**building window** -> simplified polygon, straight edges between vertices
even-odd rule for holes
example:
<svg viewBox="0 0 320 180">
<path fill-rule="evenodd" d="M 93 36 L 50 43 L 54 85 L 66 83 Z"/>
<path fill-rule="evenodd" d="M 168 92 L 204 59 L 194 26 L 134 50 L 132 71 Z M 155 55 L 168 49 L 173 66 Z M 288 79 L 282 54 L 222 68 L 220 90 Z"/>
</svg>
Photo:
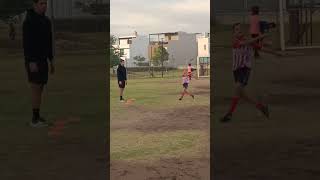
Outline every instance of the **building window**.
<svg viewBox="0 0 320 180">
<path fill-rule="evenodd" d="M 206 45 L 204 45 L 204 50 L 206 50 Z"/>
<path fill-rule="evenodd" d="M 130 39 L 128 39 L 127 42 L 127 44 L 132 44 L 132 40 Z"/>
</svg>

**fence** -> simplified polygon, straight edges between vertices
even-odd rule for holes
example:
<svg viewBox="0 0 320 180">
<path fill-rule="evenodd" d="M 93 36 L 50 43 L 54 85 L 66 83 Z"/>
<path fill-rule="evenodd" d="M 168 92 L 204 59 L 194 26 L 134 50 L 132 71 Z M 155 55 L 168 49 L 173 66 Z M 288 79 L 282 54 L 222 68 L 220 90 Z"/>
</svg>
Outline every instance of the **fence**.
<svg viewBox="0 0 320 180">
<path fill-rule="evenodd" d="M 249 23 L 250 7 L 257 4 L 261 9 L 260 16 L 261 20 L 272 22 L 275 22 L 278 26 L 272 34 L 272 39 L 274 48 L 279 49 L 289 49 L 313 47 L 320 47 L 320 35 L 317 33 L 320 28 L 320 0 L 307 0 L 303 1 L 299 0 L 251 0 L 241 0 L 237 1 L 227 0 L 224 1 L 214 0 L 214 8 L 213 13 L 215 25 L 213 28 L 215 33 L 214 34 L 215 41 L 214 42 L 214 47 L 230 47 L 231 37 L 232 32 L 231 25 L 237 22 L 244 24 L 244 29 Z"/>
<path fill-rule="evenodd" d="M 177 78 L 182 76 L 183 72 L 183 70 L 174 68 L 164 67 L 162 70 L 162 67 L 136 67 L 134 68 L 127 68 L 128 78 L 129 79 L 149 78 Z M 110 69 L 110 73 L 111 77 L 116 78 L 117 75 L 116 72 L 117 67 L 113 67 L 115 68 Z"/>
<path fill-rule="evenodd" d="M 70 0 L 61 0 L 54 6 L 50 6 L 52 1 L 48 1 L 48 7 L 47 16 L 50 18 L 53 25 L 55 49 L 56 54 L 61 54 L 98 53 L 106 53 L 107 43 L 108 21 L 109 15 L 96 15 L 89 12 L 82 12 L 82 9 L 78 8 L 72 4 L 76 1 Z M 15 53 L 22 54 L 22 26 L 26 12 L 18 8 L 16 12 L 22 13 L 14 24 L 15 34 L 15 39 L 10 41 L 9 34 L 9 26 L 0 20 L 0 27 L 1 37 L 0 48 L 10 51 L 10 54 Z M 10 9 L 10 13 L 16 10 Z M 6 7 L 1 7 L 2 11 Z M 87 0 L 87 2 L 92 2 L 91 0 Z M 25 10 L 29 8 L 25 6 Z M 52 11 L 56 13 L 52 14 Z"/>
</svg>

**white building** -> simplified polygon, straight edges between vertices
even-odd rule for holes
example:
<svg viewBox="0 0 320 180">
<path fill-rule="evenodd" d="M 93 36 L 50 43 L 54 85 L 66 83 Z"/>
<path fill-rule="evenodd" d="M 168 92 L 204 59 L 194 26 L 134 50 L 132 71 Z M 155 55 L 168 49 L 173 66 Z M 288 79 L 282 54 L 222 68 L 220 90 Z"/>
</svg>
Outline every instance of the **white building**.
<svg viewBox="0 0 320 180">
<path fill-rule="evenodd" d="M 120 56 L 124 58 L 126 61 L 126 66 L 129 67 L 131 66 L 132 62 L 130 60 L 130 50 L 132 42 L 133 39 L 137 37 L 135 35 L 133 36 L 122 36 L 118 38 L 118 47 L 120 51 Z"/>
<path fill-rule="evenodd" d="M 164 48 L 166 48 L 168 52 L 169 56 L 169 61 L 165 64 L 170 67 L 181 68 L 186 68 L 189 63 L 195 65 L 197 60 L 197 37 L 196 39 L 197 34 L 195 33 L 189 33 L 178 31 L 180 32 L 170 32 L 166 33 L 152 34 L 154 36 L 160 36 L 158 37 L 162 39 L 158 39 L 159 43 L 154 43 L 153 47 L 151 51 L 152 52 L 163 43 Z M 150 57 L 154 56 L 149 54 L 149 58 Z"/>
<path fill-rule="evenodd" d="M 205 33 L 200 36 L 198 36 L 197 41 L 198 47 L 197 66 L 197 71 L 198 77 L 201 76 L 203 77 L 210 76 L 210 35 L 209 33 Z"/>
<path fill-rule="evenodd" d="M 145 63 L 149 62 L 148 54 L 148 50 L 149 40 L 147 36 L 143 36 L 137 35 L 136 38 L 132 39 L 132 43 L 129 52 L 130 55 L 129 60 L 129 65 L 131 66 L 135 66 L 135 62 L 134 57 L 138 56 L 146 58 L 145 59 Z"/>
<path fill-rule="evenodd" d="M 136 66 L 135 62 L 134 57 L 138 56 L 143 57 L 146 59 L 145 62 L 149 62 L 148 53 L 148 49 L 149 41 L 147 37 L 148 36 L 141 36 L 137 34 L 137 32 L 136 31 L 134 35 L 126 36 L 122 36 L 118 38 L 118 47 L 120 51 L 121 56 L 125 58 L 126 60 L 126 66 L 129 67 L 134 67 Z"/>
</svg>

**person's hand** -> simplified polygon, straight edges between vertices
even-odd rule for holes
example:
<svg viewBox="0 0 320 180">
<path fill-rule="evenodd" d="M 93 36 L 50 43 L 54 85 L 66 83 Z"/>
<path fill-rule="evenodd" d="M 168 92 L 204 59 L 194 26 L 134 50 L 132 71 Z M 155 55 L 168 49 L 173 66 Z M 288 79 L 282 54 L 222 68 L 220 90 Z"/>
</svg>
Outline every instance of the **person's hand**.
<svg viewBox="0 0 320 180">
<path fill-rule="evenodd" d="M 122 81 L 119 81 L 119 85 L 122 85 Z"/>
<path fill-rule="evenodd" d="M 34 62 L 30 62 L 29 65 L 30 71 L 34 73 L 34 72 L 38 72 L 38 67 L 36 63 Z"/>
<path fill-rule="evenodd" d="M 55 73 L 55 67 L 54 63 L 50 63 L 50 73 L 53 74 Z"/>
</svg>

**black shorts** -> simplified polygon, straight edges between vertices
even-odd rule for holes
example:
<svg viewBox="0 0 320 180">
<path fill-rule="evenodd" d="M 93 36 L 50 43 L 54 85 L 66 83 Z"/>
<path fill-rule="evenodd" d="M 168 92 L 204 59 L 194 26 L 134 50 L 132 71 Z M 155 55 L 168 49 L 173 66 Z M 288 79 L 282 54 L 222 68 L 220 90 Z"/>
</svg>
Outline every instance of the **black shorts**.
<svg viewBox="0 0 320 180">
<path fill-rule="evenodd" d="M 38 72 L 31 72 L 30 69 L 30 63 L 27 59 L 25 62 L 25 66 L 27 73 L 28 77 L 28 81 L 31 83 L 43 85 L 47 84 L 48 80 L 48 74 L 49 70 L 48 63 L 46 59 L 44 59 L 40 60 L 35 62 L 33 62 L 37 64 Z"/>
<path fill-rule="evenodd" d="M 125 81 L 119 81 L 118 82 L 119 88 L 120 88 L 124 89 L 126 84 L 125 85 Z M 121 82 L 121 84 L 119 83 Z"/>
<path fill-rule="evenodd" d="M 244 88 L 247 85 L 249 80 L 250 74 L 251 69 L 247 67 L 242 67 L 244 68 L 240 68 L 234 71 L 233 70 L 234 79 L 236 83 L 240 83 Z"/>
<path fill-rule="evenodd" d="M 186 90 L 188 87 L 188 83 L 184 83 L 183 86 Z"/>
</svg>

